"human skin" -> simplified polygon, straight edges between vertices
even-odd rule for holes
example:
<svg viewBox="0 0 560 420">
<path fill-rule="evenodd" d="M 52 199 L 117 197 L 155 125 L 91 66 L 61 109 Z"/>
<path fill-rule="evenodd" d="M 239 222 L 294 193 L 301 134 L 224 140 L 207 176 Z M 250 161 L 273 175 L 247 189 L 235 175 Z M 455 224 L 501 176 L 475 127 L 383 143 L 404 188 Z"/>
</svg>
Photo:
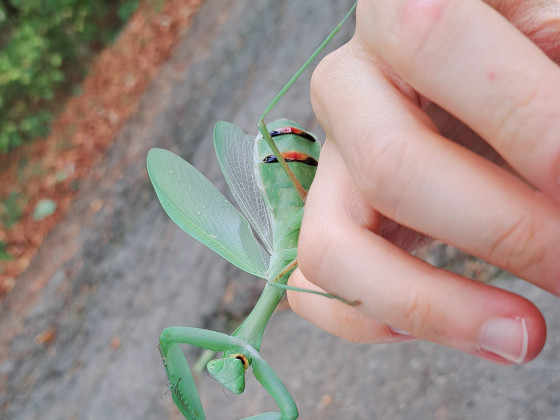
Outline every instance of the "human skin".
<svg viewBox="0 0 560 420">
<path fill-rule="evenodd" d="M 356 307 L 304 293 L 287 293 L 291 306 L 299 314 L 332 334 L 357 342 L 385 342 L 424 339 L 500 363 L 524 363 L 539 355 L 546 338 L 546 324 L 537 306 L 521 296 L 429 265 L 409 253 L 435 238 L 485 260 L 556 295 L 560 295 L 560 29 L 560 1 L 359 0 L 355 34 L 351 41 L 325 58 L 314 72 L 311 85 L 312 106 L 327 135 L 318 170 L 308 197 L 298 245 L 299 268 L 292 274 L 289 285 L 319 289 L 362 303 Z"/>
</svg>

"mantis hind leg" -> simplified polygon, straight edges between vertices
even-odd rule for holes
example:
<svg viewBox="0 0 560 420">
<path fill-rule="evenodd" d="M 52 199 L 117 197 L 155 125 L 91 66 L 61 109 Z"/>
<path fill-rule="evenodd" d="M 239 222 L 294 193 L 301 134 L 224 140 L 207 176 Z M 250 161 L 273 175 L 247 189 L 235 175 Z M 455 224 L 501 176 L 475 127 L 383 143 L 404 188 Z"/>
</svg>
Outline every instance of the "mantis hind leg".
<svg viewBox="0 0 560 420">
<path fill-rule="evenodd" d="M 361 301 L 357 300 L 353 301 L 350 301 L 336 295 L 324 292 L 309 289 L 290 286 L 280 281 L 283 277 L 289 274 L 297 267 L 298 263 L 296 258 L 289 263 L 273 280 L 266 282 L 271 286 L 279 289 L 288 290 L 319 295 L 327 298 L 334 299 L 341 301 L 341 302 L 351 306 L 357 306 L 361 304 Z"/>
<path fill-rule="evenodd" d="M 357 306 L 361 304 L 361 301 L 357 300 L 351 301 L 345 299 L 339 296 L 332 294 L 315 290 L 303 288 L 296 287 L 282 284 L 269 282 L 269 284 L 274 287 L 281 289 L 305 293 L 314 294 L 328 298 L 337 300 L 345 304 L 352 306 Z"/>
</svg>

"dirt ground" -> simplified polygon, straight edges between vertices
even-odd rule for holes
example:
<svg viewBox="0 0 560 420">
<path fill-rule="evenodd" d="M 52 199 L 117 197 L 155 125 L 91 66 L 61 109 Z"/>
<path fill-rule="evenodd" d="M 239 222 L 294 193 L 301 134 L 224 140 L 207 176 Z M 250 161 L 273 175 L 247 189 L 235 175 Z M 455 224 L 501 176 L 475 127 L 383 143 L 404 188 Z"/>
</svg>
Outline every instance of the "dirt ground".
<svg viewBox="0 0 560 420">
<path fill-rule="evenodd" d="M 13 420 L 44 419 L 181 419 L 171 400 L 156 341 L 163 327 L 174 325 L 196 326 L 228 331 L 256 300 L 263 282 L 245 275 L 183 233 L 164 214 L 149 182 L 145 167 L 146 151 L 155 146 L 170 149 L 188 159 L 225 193 L 226 189 L 213 152 L 212 132 L 215 122 L 222 119 L 238 124 L 248 132 L 254 131 L 257 117 L 277 91 L 344 14 L 351 2 L 278 0 L 248 1 L 205 0 L 187 32 L 101 161 L 89 172 L 62 221 L 55 227 L 0 307 L 0 418 Z M 499 366 L 423 342 L 392 345 L 356 345 L 328 335 L 286 310 L 276 312 L 265 334 L 262 352 L 296 399 L 302 419 L 556 419 L 560 405 L 557 389 L 560 378 L 560 309 L 556 298 L 507 276 L 497 283 L 527 296 L 541 308 L 549 324 L 549 340 L 541 356 L 526 366 Z M 253 379 L 242 396 L 227 394 L 205 374 L 196 377 L 208 419 L 236 419 L 275 409 L 274 402 Z M 295 89 L 291 90 L 270 118 L 291 117 L 321 136 L 309 103 L 309 71 Z M 438 264 L 449 259 L 476 272 L 478 265 L 468 258 L 440 247 L 426 257 Z M 334 43 L 338 46 L 353 33 L 351 21 Z M 195 361 L 198 351 L 185 346 L 189 360 Z"/>
<path fill-rule="evenodd" d="M 130 116 L 136 112 L 140 99 L 188 28 L 191 18 L 202 0 L 168 0 L 161 2 L 152 0 L 142 2 L 121 33 L 116 42 L 106 47 L 95 59 L 84 82 L 77 90 L 80 94 L 66 99 L 64 109 L 54 121 L 49 137 L 35 141 L 7 154 L 0 155 L 0 205 L 0 245 L 0 300 L 14 287 L 18 277 L 27 267 L 48 233 L 64 216 L 80 188 L 80 181 L 91 176 L 92 166 L 105 156 L 106 149 L 114 140 Z M 41 200 L 51 200 L 56 206 L 54 214 L 38 219 L 34 215 L 34 208 Z M 90 210 L 95 213 L 102 204 L 97 200 Z M 65 97 L 63 91 L 56 96 Z"/>
</svg>

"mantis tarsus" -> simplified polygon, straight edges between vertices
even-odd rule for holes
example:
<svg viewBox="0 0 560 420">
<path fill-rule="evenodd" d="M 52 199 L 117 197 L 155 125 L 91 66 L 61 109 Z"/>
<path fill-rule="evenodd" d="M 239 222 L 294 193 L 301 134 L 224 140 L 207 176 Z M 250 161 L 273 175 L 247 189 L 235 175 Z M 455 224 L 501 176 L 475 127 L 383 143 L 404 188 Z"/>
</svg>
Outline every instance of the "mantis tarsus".
<svg viewBox="0 0 560 420">
<path fill-rule="evenodd" d="M 340 29 L 356 7 L 355 2 L 344 18 L 280 91 L 264 111 L 258 121 L 259 134 L 256 138 L 245 134 L 241 129 L 227 122 L 217 122 L 214 131 L 214 142 L 219 164 L 235 199 L 243 211 L 243 215 L 197 170 L 175 154 L 161 149 L 151 149 L 147 158 L 148 173 L 161 204 L 172 220 L 189 234 L 244 271 L 267 280 L 266 284 L 259 300 L 244 322 L 230 335 L 214 331 L 189 327 L 171 327 L 164 329 L 159 340 L 161 355 L 168 378 L 173 399 L 181 412 L 188 420 L 200 420 L 206 417 L 188 364 L 179 344 L 188 344 L 217 352 L 223 352 L 222 357 L 208 362 L 207 367 L 209 374 L 226 388 L 235 393 L 244 392 L 246 371 L 250 365 L 256 378 L 272 396 L 280 408 L 280 412 L 263 413 L 249 418 L 255 420 L 290 420 L 298 418 L 298 411 L 294 401 L 274 371 L 259 353 L 265 328 L 286 289 L 318 294 L 352 304 L 334 295 L 291 287 L 286 284 L 290 274 L 297 265 L 297 243 L 306 195 L 315 174 L 320 147 L 316 138 L 293 121 L 279 120 L 267 125 L 264 118 Z M 263 245 L 254 237 L 253 230 L 258 234 Z"/>
</svg>

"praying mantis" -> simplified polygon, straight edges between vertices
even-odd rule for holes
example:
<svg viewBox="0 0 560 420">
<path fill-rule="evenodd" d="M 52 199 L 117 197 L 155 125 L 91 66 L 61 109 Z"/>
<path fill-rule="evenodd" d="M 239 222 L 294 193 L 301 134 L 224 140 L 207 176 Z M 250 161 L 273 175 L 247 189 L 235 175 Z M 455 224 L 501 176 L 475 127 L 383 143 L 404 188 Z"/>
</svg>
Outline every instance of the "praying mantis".
<svg viewBox="0 0 560 420">
<path fill-rule="evenodd" d="M 148 173 L 161 205 L 172 220 L 186 232 L 242 270 L 267 281 L 257 303 L 245 320 L 231 335 L 199 328 L 178 326 L 165 328 L 159 339 L 159 347 L 174 402 L 183 415 L 190 420 L 203 420 L 205 416 L 192 374 L 180 344 L 188 344 L 215 352 L 223 352 L 222 357 L 210 361 L 206 366 L 209 374 L 228 390 L 238 394 L 244 392 L 246 372 L 251 365 L 254 375 L 276 402 L 281 411 L 258 414 L 244 420 L 293 420 L 299 416 L 295 402 L 273 369 L 260 354 L 263 334 L 269 320 L 286 290 L 311 293 L 340 300 L 351 305 L 357 304 L 331 294 L 287 286 L 288 277 L 297 266 L 297 244 L 306 196 L 315 175 L 320 151 L 320 144 L 315 136 L 293 121 L 282 119 L 266 124 L 266 116 L 316 57 L 339 31 L 356 7 L 357 1 L 334 29 L 267 106 L 257 122 L 259 134 L 255 137 L 247 135 L 239 127 L 227 122 L 217 122 L 214 131 L 214 143 L 218 161 L 231 191 L 243 214 L 238 211 L 200 172 L 177 155 L 162 149 L 150 149 L 147 158 Z"/>
</svg>

